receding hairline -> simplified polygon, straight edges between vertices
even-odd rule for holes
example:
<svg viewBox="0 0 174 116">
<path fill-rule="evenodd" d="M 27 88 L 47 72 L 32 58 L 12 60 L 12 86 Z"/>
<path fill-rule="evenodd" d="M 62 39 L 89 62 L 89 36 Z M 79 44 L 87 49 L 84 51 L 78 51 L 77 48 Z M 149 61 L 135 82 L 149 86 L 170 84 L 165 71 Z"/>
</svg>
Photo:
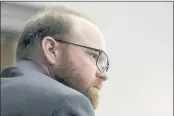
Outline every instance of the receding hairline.
<svg viewBox="0 0 174 116">
<path fill-rule="evenodd" d="M 78 11 L 74 9 L 66 7 L 67 6 L 53 6 L 55 7 L 49 7 L 43 8 L 43 9 L 38 11 L 36 14 L 37 15 L 35 15 L 28 20 L 27 21 L 26 23 L 28 23 L 32 21 L 34 21 L 40 18 L 42 18 L 46 15 L 55 16 L 65 16 L 66 19 L 66 16 L 70 16 L 69 17 L 73 16 L 85 19 L 89 21 L 94 23 L 94 21 L 88 16 L 84 13 Z"/>
<path fill-rule="evenodd" d="M 71 33 L 70 32 L 76 24 L 76 19 L 80 19 L 85 20 L 90 23 L 96 26 L 95 22 L 88 16 L 85 14 L 76 10 L 74 10 L 74 9 L 63 6 L 56 6 L 52 7 L 46 7 L 46 8 L 41 10 L 38 12 L 37 13 L 37 14 L 28 20 L 27 19 L 27 24 L 31 24 L 30 23 L 32 24 L 36 22 L 36 20 L 42 19 L 40 20 L 44 19 L 45 16 L 50 16 L 55 18 L 56 21 L 57 17 L 61 16 L 66 21 L 70 24 L 68 25 L 67 26 L 67 30 L 70 30 L 66 32 L 69 32 L 65 34 Z"/>
<path fill-rule="evenodd" d="M 65 6 L 57 6 L 53 7 L 47 7 L 41 11 L 37 13 L 39 14 L 43 14 L 41 13 L 45 14 L 54 13 L 58 15 L 65 16 L 71 16 L 69 17 L 74 16 L 79 17 L 85 19 L 94 23 L 90 17 L 83 13 L 78 11 L 71 8 L 69 8 Z"/>
<path fill-rule="evenodd" d="M 77 10 L 70 8 L 69 8 L 65 6 L 56 6 L 52 7 L 47 7 L 36 14 L 39 14 L 34 18 L 37 18 L 37 16 L 41 16 L 42 19 L 45 15 L 48 15 L 55 16 L 55 20 L 56 18 L 56 16 L 60 16 L 64 18 L 64 19 L 70 23 L 70 25 L 68 27 L 68 31 L 66 32 L 69 32 L 62 35 L 58 35 L 58 36 L 64 38 L 64 39 L 68 38 L 68 36 L 72 34 L 71 32 L 73 31 L 76 26 L 77 23 L 76 24 L 76 20 L 78 23 L 78 21 L 83 20 L 87 22 L 88 23 L 90 23 L 98 28 L 95 23 L 87 14 L 80 12 Z M 57 36 L 57 35 L 53 35 L 53 36 Z"/>
</svg>

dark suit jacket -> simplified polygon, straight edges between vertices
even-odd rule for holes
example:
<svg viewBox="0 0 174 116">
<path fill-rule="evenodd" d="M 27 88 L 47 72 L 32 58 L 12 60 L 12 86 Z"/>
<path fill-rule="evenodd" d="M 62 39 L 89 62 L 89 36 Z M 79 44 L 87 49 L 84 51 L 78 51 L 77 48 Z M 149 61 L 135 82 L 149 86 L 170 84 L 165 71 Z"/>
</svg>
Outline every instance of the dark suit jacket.
<svg viewBox="0 0 174 116">
<path fill-rule="evenodd" d="M 50 77 L 46 75 L 40 67 L 33 62 L 27 60 L 23 60 L 16 63 L 18 64 L 14 67 L 12 67 L 6 68 L 1 71 L 1 116 L 94 116 L 94 111 L 91 104 L 87 98 L 83 95 L 75 90 L 72 89 L 56 81 Z"/>
</svg>

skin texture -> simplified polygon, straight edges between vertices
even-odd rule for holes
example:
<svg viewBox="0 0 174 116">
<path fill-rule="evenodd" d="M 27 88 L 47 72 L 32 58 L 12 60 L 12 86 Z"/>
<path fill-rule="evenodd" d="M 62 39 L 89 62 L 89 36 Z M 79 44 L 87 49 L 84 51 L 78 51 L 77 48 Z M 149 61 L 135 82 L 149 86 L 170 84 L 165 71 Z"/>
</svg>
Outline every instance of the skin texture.
<svg viewBox="0 0 174 116">
<path fill-rule="evenodd" d="M 101 90 L 103 82 L 107 79 L 106 74 L 106 72 L 102 73 L 99 71 L 96 65 L 96 61 L 93 56 L 94 55 L 90 55 L 95 51 L 92 51 L 88 49 L 70 45 L 55 41 L 54 38 L 50 37 L 44 37 L 41 44 L 43 58 L 39 61 L 42 61 L 43 67 L 51 76 L 52 77 L 62 83 L 80 92 L 85 95 L 89 99 L 92 104 L 94 109 L 96 109 L 98 104 L 99 98 L 99 91 Z M 71 42 L 82 45 L 99 49 L 105 51 L 105 44 L 104 39 L 97 26 L 85 19 L 73 16 L 71 16 L 74 25 L 69 35 L 67 35 L 68 41 Z"/>
</svg>

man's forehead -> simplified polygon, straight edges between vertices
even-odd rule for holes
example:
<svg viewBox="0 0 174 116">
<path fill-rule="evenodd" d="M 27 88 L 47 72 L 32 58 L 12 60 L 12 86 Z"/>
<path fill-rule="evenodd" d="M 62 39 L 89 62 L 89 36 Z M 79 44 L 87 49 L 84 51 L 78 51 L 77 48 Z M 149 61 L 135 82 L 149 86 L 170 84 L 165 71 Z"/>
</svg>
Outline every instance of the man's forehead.
<svg viewBox="0 0 174 116">
<path fill-rule="evenodd" d="M 76 41 L 76 43 L 91 47 L 104 50 L 105 52 L 105 41 L 103 36 L 99 29 L 96 25 L 89 21 L 83 18 L 78 17 L 74 17 L 73 20 L 74 25 L 73 26 L 72 33 L 74 37 L 74 41 Z"/>
</svg>

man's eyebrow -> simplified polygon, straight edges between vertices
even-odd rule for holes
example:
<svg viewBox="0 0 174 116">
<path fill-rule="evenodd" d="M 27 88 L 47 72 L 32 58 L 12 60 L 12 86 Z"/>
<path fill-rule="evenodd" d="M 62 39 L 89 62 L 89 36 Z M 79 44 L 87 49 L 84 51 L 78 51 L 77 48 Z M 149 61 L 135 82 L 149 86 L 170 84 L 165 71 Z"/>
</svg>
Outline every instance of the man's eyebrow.
<svg viewBox="0 0 174 116">
<path fill-rule="evenodd" d="M 87 49 L 88 52 L 93 53 L 99 53 L 99 51 L 93 50 L 91 49 Z"/>
</svg>

